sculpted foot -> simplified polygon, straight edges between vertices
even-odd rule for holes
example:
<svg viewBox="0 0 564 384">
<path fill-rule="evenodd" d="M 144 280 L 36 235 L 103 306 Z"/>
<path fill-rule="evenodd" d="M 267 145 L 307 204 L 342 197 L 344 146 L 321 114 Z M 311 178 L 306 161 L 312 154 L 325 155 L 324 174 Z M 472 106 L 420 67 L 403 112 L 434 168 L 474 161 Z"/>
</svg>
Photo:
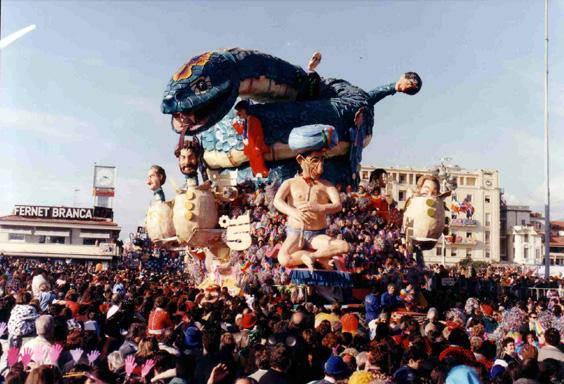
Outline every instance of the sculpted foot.
<svg viewBox="0 0 564 384">
<path fill-rule="evenodd" d="M 306 264 L 306 266 L 310 272 L 313 272 L 314 270 L 314 260 L 308 255 L 303 255 L 301 258 L 302 261 L 305 266 Z"/>
</svg>

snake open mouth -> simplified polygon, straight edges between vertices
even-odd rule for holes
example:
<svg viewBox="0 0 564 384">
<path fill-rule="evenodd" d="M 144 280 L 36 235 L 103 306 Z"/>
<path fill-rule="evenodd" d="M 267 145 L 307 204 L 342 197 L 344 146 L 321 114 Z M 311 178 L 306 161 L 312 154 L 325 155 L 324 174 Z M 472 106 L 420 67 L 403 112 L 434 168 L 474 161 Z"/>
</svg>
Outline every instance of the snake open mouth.
<svg viewBox="0 0 564 384">
<path fill-rule="evenodd" d="M 210 116 L 213 116 L 215 112 L 219 110 L 227 103 L 229 103 L 230 96 L 230 92 L 223 92 L 221 95 L 217 96 L 202 104 L 187 111 L 177 112 L 172 115 L 172 126 L 175 132 L 180 134 L 184 132 L 190 135 L 194 135 L 209 128 L 215 123 L 208 124 L 210 121 Z"/>
</svg>

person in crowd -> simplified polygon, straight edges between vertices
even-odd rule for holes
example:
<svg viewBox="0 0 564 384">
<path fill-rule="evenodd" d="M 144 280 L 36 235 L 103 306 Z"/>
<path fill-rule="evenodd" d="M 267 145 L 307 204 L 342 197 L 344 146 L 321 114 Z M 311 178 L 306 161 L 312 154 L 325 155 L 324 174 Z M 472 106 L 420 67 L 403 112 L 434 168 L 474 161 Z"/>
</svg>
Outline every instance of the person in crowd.
<svg viewBox="0 0 564 384">
<path fill-rule="evenodd" d="M 270 351 L 270 367 L 264 375 L 258 380 L 259 384 L 290 384 L 291 382 L 287 372 L 289 370 L 291 363 L 291 357 L 290 352 L 284 344 L 279 343 L 274 345 Z"/>
<path fill-rule="evenodd" d="M 348 378 L 351 373 L 349 368 L 341 356 L 332 356 L 324 363 L 324 369 L 325 377 L 321 380 L 313 381 L 308 384 L 333 384 L 340 380 L 344 380 Z"/>
<path fill-rule="evenodd" d="M 155 306 L 153 310 L 149 315 L 148 322 L 148 328 L 147 332 L 151 335 L 162 335 L 168 329 L 172 328 L 174 324 L 173 323 L 168 312 L 164 308 L 167 303 L 166 297 L 160 296 L 155 301 Z"/>
<path fill-rule="evenodd" d="M 22 337 L 34 334 L 35 332 L 35 321 L 39 315 L 36 308 L 30 304 L 31 298 L 31 294 L 21 289 L 15 296 L 15 305 L 11 311 L 7 325 L 7 327 L 9 338 L 9 344 L 17 347 L 21 346 Z"/>
<path fill-rule="evenodd" d="M 538 355 L 538 361 L 541 362 L 547 359 L 553 359 L 564 363 L 564 353 L 562 352 L 561 337 L 561 332 L 554 328 L 550 328 L 545 331 L 544 337 L 546 345 L 540 348 Z"/>
<path fill-rule="evenodd" d="M 406 363 L 394 373 L 394 378 L 397 384 L 411 384 L 418 383 L 421 376 L 420 370 L 421 370 L 423 361 L 425 357 L 424 352 L 417 348 L 412 348 L 407 351 L 404 359 Z"/>
<path fill-rule="evenodd" d="M 23 344 L 22 350 L 28 349 L 32 351 L 39 347 L 42 351 L 44 362 L 48 357 L 48 350 L 52 348 L 53 342 L 55 323 L 53 316 L 49 315 L 40 315 L 35 321 L 35 328 L 37 336 L 29 340 Z M 54 364 L 57 362 L 49 362 Z"/>
<path fill-rule="evenodd" d="M 336 238 L 347 238 L 351 248 L 333 268 L 342 268 L 354 273 L 354 291 L 343 296 L 346 304 L 324 308 L 324 299 L 313 290 L 290 286 L 287 270 L 265 251 L 285 241 L 284 227 L 288 219 L 271 207 L 275 192 L 266 184 L 264 196 L 256 200 L 256 186 L 239 187 L 237 200 L 222 208 L 227 214 L 250 211 L 253 243 L 251 249 L 231 253 L 229 263 L 236 273 L 237 287 L 201 287 L 201 261 L 184 257 L 183 252 L 158 250 L 142 241 L 135 246 L 124 244 L 125 255 L 108 269 L 98 268 L 91 262 L 24 259 L 6 256 L 0 259 L 0 321 L 6 324 L 9 344 L 5 344 L 1 366 L 6 382 L 124 383 L 149 382 L 180 384 L 205 383 L 308 383 L 314 380 L 339 383 L 383 383 L 420 382 L 431 384 L 559 383 L 563 381 L 561 339 L 564 329 L 558 290 L 564 281 L 558 276 L 546 280 L 519 266 L 417 266 L 401 244 L 400 231 L 388 225 L 374 206 L 361 204 L 345 186 L 340 197 L 351 201 L 350 205 L 343 204 L 341 210 L 326 216 L 326 231 Z M 544 287 L 550 296 L 529 298 L 527 287 Z M 40 273 L 39 292 L 34 298 L 33 279 Z M 56 298 L 43 300 L 44 292 Z M 454 285 L 444 283 L 450 277 Z"/>
</svg>

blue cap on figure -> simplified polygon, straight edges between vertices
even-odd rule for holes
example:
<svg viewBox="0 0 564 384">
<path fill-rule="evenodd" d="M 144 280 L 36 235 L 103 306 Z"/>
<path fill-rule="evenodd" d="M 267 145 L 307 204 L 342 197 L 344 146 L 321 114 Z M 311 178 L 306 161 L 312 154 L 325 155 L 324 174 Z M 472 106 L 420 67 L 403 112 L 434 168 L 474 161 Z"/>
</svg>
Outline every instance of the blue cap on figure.
<svg viewBox="0 0 564 384">
<path fill-rule="evenodd" d="M 299 153 L 322 150 L 326 149 L 330 149 L 337 145 L 339 139 L 336 130 L 333 126 L 317 124 L 315 125 L 309 125 L 292 129 L 288 138 L 288 142 L 290 149 Z"/>
</svg>

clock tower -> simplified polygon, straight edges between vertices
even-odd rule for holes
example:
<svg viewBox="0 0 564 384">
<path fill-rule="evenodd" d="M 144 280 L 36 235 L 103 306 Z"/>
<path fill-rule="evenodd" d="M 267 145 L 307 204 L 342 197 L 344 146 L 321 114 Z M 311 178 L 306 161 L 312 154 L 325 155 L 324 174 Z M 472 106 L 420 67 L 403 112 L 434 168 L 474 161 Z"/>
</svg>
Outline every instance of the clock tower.
<svg viewBox="0 0 564 384">
<path fill-rule="evenodd" d="M 115 184 L 116 168 L 113 166 L 104 166 L 95 164 L 94 169 L 93 189 L 94 201 L 94 207 L 110 208 L 111 209 L 113 205 L 113 198 L 115 195 Z"/>
</svg>

